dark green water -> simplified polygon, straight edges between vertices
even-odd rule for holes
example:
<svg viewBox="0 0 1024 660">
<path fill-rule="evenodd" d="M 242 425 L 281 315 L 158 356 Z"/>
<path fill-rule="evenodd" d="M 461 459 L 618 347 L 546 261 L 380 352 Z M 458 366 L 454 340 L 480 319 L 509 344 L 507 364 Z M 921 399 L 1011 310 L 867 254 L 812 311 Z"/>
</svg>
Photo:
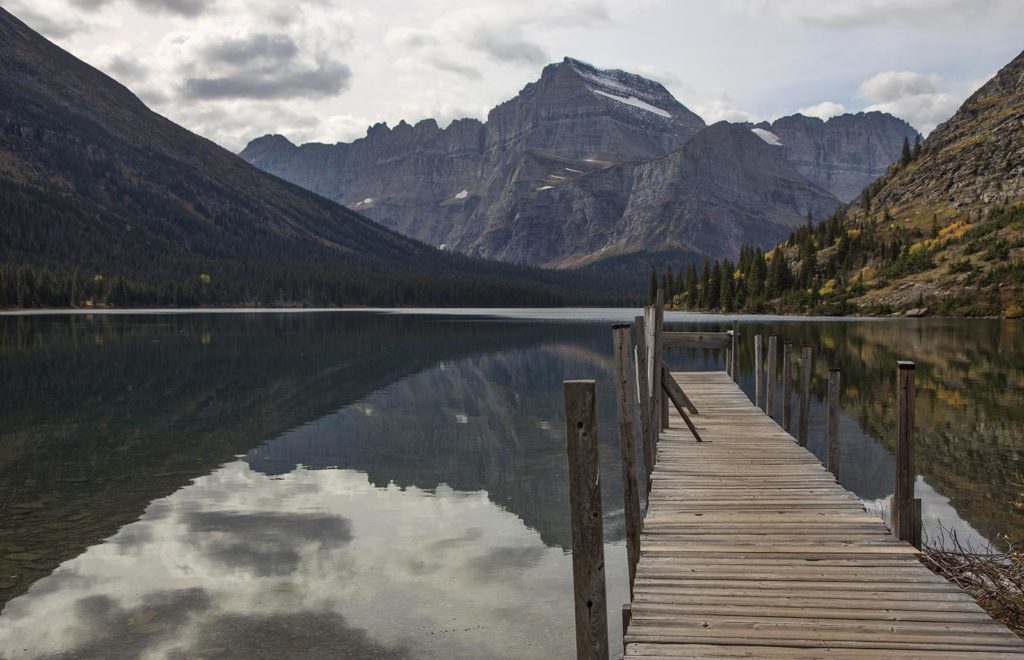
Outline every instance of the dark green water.
<svg viewBox="0 0 1024 660">
<path fill-rule="evenodd" d="M 573 654 L 571 566 L 560 382 L 569 378 L 598 378 L 611 638 L 620 639 L 617 610 L 625 598 L 620 479 L 610 378 L 610 323 L 633 315 L 632 310 L 517 312 L 503 318 L 368 313 L 209 314 L 0 317 L 0 656 L 100 658 L 287 657 L 565 657 Z M 817 347 L 810 448 L 823 456 L 825 370 L 839 365 L 844 377 L 842 482 L 879 511 L 892 491 L 895 360 L 918 362 L 917 493 L 930 531 L 943 525 L 974 541 L 1024 533 L 1019 508 L 1024 436 L 1024 323 L 965 321 L 743 322 L 745 338 L 759 331 Z M 680 352 L 667 355 L 676 369 L 722 368 L 715 352 Z M 744 345 L 741 383 L 753 393 L 752 340 Z M 669 315 L 689 327 L 715 327 L 722 319 Z"/>
</svg>

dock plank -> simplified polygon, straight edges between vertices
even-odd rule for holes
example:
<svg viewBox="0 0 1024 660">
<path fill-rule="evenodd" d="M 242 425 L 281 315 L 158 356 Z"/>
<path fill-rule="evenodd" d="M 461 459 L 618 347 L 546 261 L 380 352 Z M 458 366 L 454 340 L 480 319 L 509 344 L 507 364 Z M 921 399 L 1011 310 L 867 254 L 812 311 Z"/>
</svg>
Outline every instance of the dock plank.
<svg viewBox="0 0 1024 660">
<path fill-rule="evenodd" d="M 904 658 L 1024 658 L 1024 642 L 982 610 L 967 593 L 922 566 L 913 547 L 895 538 L 880 518 L 869 515 L 858 498 L 838 484 L 818 459 L 760 410 L 724 372 L 672 373 L 701 414 L 693 419 L 704 442 L 696 443 L 676 411 L 671 411 L 670 427 L 661 433 L 641 540 L 630 622 L 624 636 L 626 658 L 737 658 L 741 657 Z"/>
</svg>

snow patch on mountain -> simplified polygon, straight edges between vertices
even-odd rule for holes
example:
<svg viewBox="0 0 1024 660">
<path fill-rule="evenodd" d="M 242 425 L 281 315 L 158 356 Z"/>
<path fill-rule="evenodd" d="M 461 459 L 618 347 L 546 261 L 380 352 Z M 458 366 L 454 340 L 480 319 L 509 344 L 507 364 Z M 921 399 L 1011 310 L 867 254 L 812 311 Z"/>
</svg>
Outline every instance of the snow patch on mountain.
<svg viewBox="0 0 1024 660">
<path fill-rule="evenodd" d="M 455 195 L 454 198 L 459 200 L 466 199 L 468 196 L 468 190 L 464 189 Z"/>
<path fill-rule="evenodd" d="M 774 146 L 782 146 L 782 141 L 777 135 L 763 128 L 752 128 L 751 131 L 765 142 Z"/>
<path fill-rule="evenodd" d="M 600 90 L 596 89 L 592 89 L 593 93 L 606 97 L 624 104 L 650 112 L 666 118 L 670 118 L 673 116 L 669 112 L 645 102 L 639 99 L 635 96 L 623 97 Z"/>
</svg>

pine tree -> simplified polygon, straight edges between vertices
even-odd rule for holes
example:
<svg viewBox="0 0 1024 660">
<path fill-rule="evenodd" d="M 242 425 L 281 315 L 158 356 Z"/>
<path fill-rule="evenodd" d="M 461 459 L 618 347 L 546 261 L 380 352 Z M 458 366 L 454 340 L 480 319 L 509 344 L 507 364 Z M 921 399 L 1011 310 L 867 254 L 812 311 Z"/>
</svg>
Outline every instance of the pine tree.
<svg viewBox="0 0 1024 660">
<path fill-rule="evenodd" d="M 700 282 L 699 309 L 708 309 L 710 305 L 710 297 L 709 293 L 710 285 L 710 277 L 711 269 L 709 259 L 705 257 L 703 264 Z"/>
<path fill-rule="evenodd" d="M 734 280 L 734 270 L 730 261 L 726 260 L 723 265 L 721 275 L 721 287 L 719 299 L 719 306 L 723 312 L 732 312 L 735 295 Z"/>
<path fill-rule="evenodd" d="M 658 281 L 657 272 L 655 267 L 652 267 L 651 271 L 649 289 L 647 298 L 648 300 L 647 304 L 652 305 L 656 304 L 657 297 Z"/>
<path fill-rule="evenodd" d="M 918 133 L 915 138 L 915 142 L 913 150 L 912 159 L 917 160 L 920 156 L 922 148 L 921 137 Z"/>
<path fill-rule="evenodd" d="M 768 270 L 767 295 L 771 298 L 775 298 L 780 296 L 791 286 L 791 276 L 789 268 L 781 249 L 777 249 L 773 251 Z"/>
<path fill-rule="evenodd" d="M 717 309 L 720 304 L 720 298 L 722 283 L 722 272 L 721 265 L 718 260 L 715 260 L 712 266 L 710 278 L 708 286 L 708 309 Z"/>
<path fill-rule="evenodd" d="M 910 145 L 909 140 L 905 135 L 904 137 L 901 150 L 900 165 L 904 167 L 910 163 L 912 159 L 912 154 Z"/>
<path fill-rule="evenodd" d="M 688 308 L 692 309 L 696 309 L 698 305 L 698 282 L 695 265 L 691 262 L 688 268 L 686 284 L 686 300 Z"/>
</svg>

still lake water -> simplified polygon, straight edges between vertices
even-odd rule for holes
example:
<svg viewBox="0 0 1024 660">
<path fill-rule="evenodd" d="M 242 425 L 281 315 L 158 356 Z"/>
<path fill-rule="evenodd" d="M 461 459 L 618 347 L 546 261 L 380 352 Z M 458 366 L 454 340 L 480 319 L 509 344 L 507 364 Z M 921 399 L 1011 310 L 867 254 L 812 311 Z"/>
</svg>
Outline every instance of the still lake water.
<svg viewBox="0 0 1024 660">
<path fill-rule="evenodd" d="M 570 378 L 597 378 L 612 648 L 621 640 L 618 610 L 626 595 L 621 489 L 611 378 L 611 321 L 632 319 L 633 310 L 410 311 L 402 313 L 347 312 L 0 316 L 0 657 L 151 658 L 240 657 L 513 658 L 570 657 L 574 648 L 567 481 L 563 442 L 561 382 Z M 975 320 L 800 320 L 745 317 L 740 381 L 753 393 L 753 333 L 816 346 L 810 449 L 824 456 L 824 378 L 829 365 L 844 370 L 841 481 L 881 513 L 894 485 L 895 361 L 906 358 L 918 362 L 916 480 L 928 534 L 946 526 L 971 542 L 1024 537 L 1021 476 L 1024 463 L 1024 322 Z M 674 369 L 722 369 L 722 356 L 713 351 L 673 351 L 666 358 Z M 725 329 L 723 317 L 668 314 L 679 329 Z"/>
</svg>

